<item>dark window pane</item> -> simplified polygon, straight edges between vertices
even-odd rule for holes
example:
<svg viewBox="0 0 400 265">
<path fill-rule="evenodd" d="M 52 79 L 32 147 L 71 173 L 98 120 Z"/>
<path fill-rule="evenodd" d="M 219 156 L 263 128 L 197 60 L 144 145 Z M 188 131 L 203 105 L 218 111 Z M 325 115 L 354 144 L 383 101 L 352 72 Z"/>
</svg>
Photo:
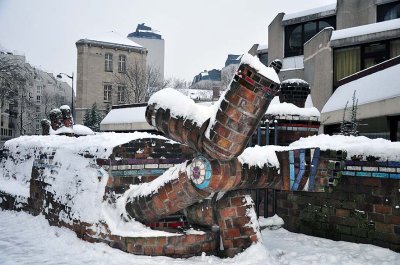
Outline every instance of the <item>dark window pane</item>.
<svg viewBox="0 0 400 265">
<path fill-rule="evenodd" d="M 316 35 L 317 31 L 317 23 L 315 22 L 306 22 L 308 23 L 304 24 L 304 43 L 306 42 L 310 39 L 315 35 Z"/>
</svg>

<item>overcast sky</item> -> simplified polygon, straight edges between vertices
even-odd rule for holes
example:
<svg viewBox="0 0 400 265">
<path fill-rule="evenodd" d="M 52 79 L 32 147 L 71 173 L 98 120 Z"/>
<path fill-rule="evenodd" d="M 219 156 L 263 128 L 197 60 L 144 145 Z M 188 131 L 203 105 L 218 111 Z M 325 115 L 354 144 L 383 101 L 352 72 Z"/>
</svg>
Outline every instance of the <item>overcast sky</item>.
<svg viewBox="0 0 400 265">
<path fill-rule="evenodd" d="M 165 76 L 181 78 L 191 81 L 195 75 L 205 69 L 222 68 L 229 53 L 240 54 L 248 51 L 253 43 L 267 44 L 268 38 L 267 32 L 268 26 L 275 16 L 280 12 L 291 13 L 333 3 L 337 0 L 279 0 L 275 1 L 267 0 L 203 0 L 199 1 L 189 0 L 40 0 L 0 0 L 0 47 L 26 55 L 27 60 L 33 65 L 55 74 L 62 72 L 69 73 L 76 72 L 76 49 L 75 42 L 80 39 L 113 30 L 124 36 L 136 30 L 136 24 L 144 22 L 155 29 L 159 30 L 165 40 Z"/>
</svg>

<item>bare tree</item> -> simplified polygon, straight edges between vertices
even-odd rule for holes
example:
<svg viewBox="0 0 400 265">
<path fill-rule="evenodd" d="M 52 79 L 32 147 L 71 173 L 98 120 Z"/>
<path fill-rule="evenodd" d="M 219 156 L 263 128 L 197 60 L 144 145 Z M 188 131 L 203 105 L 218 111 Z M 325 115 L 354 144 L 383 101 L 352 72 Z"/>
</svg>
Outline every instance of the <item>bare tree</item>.
<svg viewBox="0 0 400 265">
<path fill-rule="evenodd" d="M 163 80 L 160 73 L 157 68 L 145 64 L 143 61 L 135 61 L 128 64 L 124 73 L 118 73 L 114 74 L 115 80 L 116 83 L 125 86 L 126 89 L 125 94 L 125 102 L 130 103 L 137 103 L 144 102 L 154 93 L 164 88 L 170 84 L 170 80 Z"/>
<path fill-rule="evenodd" d="M 26 114 L 26 108 L 29 104 L 30 99 L 27 87 L 30 74 L 26 63 L 21 58 L 17 56 L 13 56 L 6 54 L 0 54 L 0 110 L 1 112 L 6 101 L 8 102 L 10 106 L 13 106 L 18 109 L 17 113 L 17 124 L 20 134 L 24 134 L 25 130 L 25 126 L 32 123 L 32 120 L 26 121 L 25 120 L 23 115 Z M 11 107 L 7 112 L 11 112 Z M 0 141 L 1 139 L 1 133 L 0 135 Z M 1 114 L 0 117 L 1 120 Z"/>
</svg>

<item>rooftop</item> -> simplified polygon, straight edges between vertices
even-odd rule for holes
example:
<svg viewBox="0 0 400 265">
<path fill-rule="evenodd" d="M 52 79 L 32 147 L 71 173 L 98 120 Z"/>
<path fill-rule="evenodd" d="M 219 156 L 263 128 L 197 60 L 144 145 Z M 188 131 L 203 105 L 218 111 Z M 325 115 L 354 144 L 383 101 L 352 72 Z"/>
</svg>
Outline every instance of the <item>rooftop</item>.
<svg viewBox="0 0 400 265">
<path fill-rule="evenodd" d="M 120 46 L 128 48 L 132 47 L 133 48 L 137 48 L 144 49 L 143 46 L 142 46 L 131 40 L 125 37 L 114 31 L 109 31 L 111 32 L 107 32 L 97 35 L 84 38 L 77 41 L 77 44 L 82 43 L 102 45 Z"/>
<path fill-rule="evenodd" d="M 162 39 L 162 37 L 160 33 L 156 30 L 151 28 L 151 27 L 145 25 L 145 23 L 140 23 L 142 24 L 138 24 L 135 32 L 130 33 L 127 37 L 145 38 L 150 39 Z"/>
<path fill-rule="evenodd" d="M 283 22 L 295 19 L 298 19 L 310 16 L 323 17 L 334 15 L 336 14 L 336 3 L 328 5 L 302 11 L 288 14 L 285 14 L 282 20 Z"/>
</svg>

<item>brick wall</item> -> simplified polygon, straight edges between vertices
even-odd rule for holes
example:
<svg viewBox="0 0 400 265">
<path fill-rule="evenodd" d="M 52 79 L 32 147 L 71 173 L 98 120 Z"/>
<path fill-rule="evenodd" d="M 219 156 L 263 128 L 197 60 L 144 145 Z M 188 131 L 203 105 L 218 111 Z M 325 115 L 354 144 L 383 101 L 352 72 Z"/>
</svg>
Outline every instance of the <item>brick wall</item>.
<svg viewBox="0 0 400 265">
<path fill-rule="evenodd" d="M 366 177 L 355 177 L 343 176 L 331 193 L 324 193 L 288 192 L 282 191 L 278 192 L 277 209 L 277 214 L 283 218 L 285 222 L 285 227 L 291 231 L 338 240 L 372 244 L 388 248 L 400 252 L 400 179 L 390 179 Z"/>
</svg>

